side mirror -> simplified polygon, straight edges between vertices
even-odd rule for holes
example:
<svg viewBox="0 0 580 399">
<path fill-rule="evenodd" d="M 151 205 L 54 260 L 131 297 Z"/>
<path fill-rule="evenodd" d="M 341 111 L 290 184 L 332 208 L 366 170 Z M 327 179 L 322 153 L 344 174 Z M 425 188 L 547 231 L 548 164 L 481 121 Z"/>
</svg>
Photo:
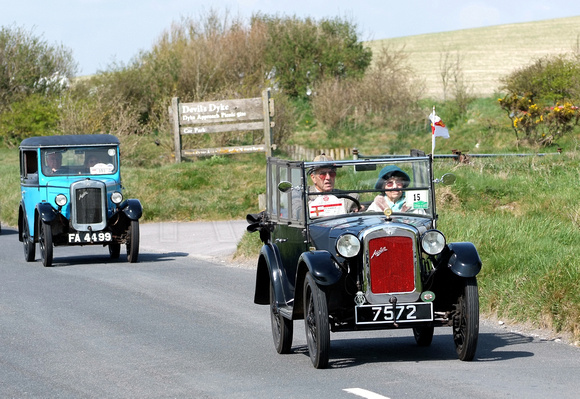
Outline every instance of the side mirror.
<svg viewBox="0 0 580 399">
<path fill-rule="evenodd" d="M 455 175 L 451 173 L 448 173 L 443 175 L 440 181 L 441 181 L 444 186 L 452 185 L 454 184 L 456 180 L 456 176 Z"/>
<path fill-rule="evenodd" d="M 278 184 L 278 190 L 284 193 L 286 193 L 292 190 L 293 187 L 291 182 L 285 181 L 283 181 Z"/>
</svg>

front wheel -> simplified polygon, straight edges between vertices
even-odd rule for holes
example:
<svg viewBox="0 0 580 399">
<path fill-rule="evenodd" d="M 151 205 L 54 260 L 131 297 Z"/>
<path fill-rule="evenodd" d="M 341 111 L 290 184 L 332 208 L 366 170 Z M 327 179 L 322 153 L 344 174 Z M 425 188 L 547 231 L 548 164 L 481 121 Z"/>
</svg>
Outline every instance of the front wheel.
<svg viewBox="0 0 580 399">
<path fill-rule="evenodd" d="M 114 242 L 108 245 L 110 257 L 112 259 L 118 259 L 120 255 L 120 246 L 122 246 L 118 243 Z"/>
<path fill-rule="evenodd" d="M 131 220 L 131 221 L 128 233 L 128 238 L 126 243 L 127 255 L 127 259 L 129 263 L 133 263 L 137 262 L 139 254 L 139 220 Z"/>
<path fill-rule="evenodd" d="M 479 302 L 477 282 L 475 277 L 463 279 L 464 286 L 461 294 L 458 299 L 457 307 L 457 311 L 453 321 L 453 337 L 459 359 L 463 361 L 470 361 L 474 358 L 477 346 L 479 329 Z"/>
<path fill-rule="evenodd" d="M 423 347 L 427 347 L 431 345 L 433 337 L 434 331 L 434 326 L 426 326 L 424 327 L 414 327 L 413 329 L 414 337 L 418 346 Z"/>
<path fill-rule="evenodd" d="M 276 303 L 273 284 L 270 282 L 270 308 L 271 324 L 274 343 L 276 350 L 279 354 L 287 354 L 291 352 L 292 341 L 293 337 L 293 321 L 285 318 L 280 313 Z"/>
<path fill-rule="evenodd" d="M 53 251 L 52 232 L 52 228 L 50 224 L 41 221 L 40 233 L 39 238 L 40 247 L 42 262 L 45 267 L 51 267 L 53 262 Z"/>
<path fill-rule="evenodd" d="M 24 253 L 25 260 L 28 262 L 31 262 L 35 260 L 36 250 L 36 245 L 29 232 L 29 227 L 26 217 L 23 221 L 22 232 L 22 237 Z"/>
<path fill-rule="evenodd" d="M 326 297 L 324 293 L 315 282 L 310 272 L 307 272 L 304 284 L 304 315 L 307 344 L 310 358 L 315 368 L 322 369 L 327 367 L 329 358 L 330 342 L 329 318 Z"/>
</svg>

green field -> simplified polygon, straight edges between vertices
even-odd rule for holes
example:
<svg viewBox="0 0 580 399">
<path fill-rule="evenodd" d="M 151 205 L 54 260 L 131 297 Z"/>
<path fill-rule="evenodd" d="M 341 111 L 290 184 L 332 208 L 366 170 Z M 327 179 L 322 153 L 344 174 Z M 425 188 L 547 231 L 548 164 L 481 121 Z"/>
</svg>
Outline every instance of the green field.
<svg viewBox="0 0 580 399">
<path fill-rule="evenodd" d="M 546 56 L 573 52 L 579 55 L 580 16 L 534 22 L 503 25 L 405 37 L 371 41 L 366 43 L 374 51 L 381 46 L 388 46 L 392 49 L 402 49 L 416 73 L 425 83 L 425 97 L 443 98 L 443 89 L 440 64 L 442 54 L 449 53 L 454 60 L 459 57 L 465 80 L 476 96 L 489 96 L 495 94 L 499 85 L 499 79 L 515 70 L 531 63 L 535 59 Z"/>
</svg>

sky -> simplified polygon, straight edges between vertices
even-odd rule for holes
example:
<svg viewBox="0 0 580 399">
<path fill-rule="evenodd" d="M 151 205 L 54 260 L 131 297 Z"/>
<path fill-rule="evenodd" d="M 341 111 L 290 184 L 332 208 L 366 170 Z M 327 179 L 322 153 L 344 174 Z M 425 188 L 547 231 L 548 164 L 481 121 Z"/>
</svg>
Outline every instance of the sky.
<svg viewBox="0 0 580 399">
<path fill-rule="evenodd" d="M 580 0 L 500 0 L 473 1 L 465 0 L 408 0 L 404 1 L 386 0 L 225 0 L 219 1 L 205 0 L 25 0 L 21 3 L 11 0 L 0 0 L 0 27 L 5 28 L 23 28 L 46 41 L 50 45 L 62 45 L 70 49 L 78 65 L 78 76 L 90 75 L 116 64 L 125 65 L 141 52 L 150 50 L 164 31 L 169 30 L 174 22 L 179 23 L 184 16 L 198 19 L 212 9 L 224 14 L 226 10 L 233 16 L 238 16 L 247 21 L 254 14 L 259 12 L 268 15 L 307 17 L 316 19 L 341 17 L 357 25 L 360 40 L 366 41 L 497 25 L 535 21 L 576 16 L 580 15 Z"/>
</svg>

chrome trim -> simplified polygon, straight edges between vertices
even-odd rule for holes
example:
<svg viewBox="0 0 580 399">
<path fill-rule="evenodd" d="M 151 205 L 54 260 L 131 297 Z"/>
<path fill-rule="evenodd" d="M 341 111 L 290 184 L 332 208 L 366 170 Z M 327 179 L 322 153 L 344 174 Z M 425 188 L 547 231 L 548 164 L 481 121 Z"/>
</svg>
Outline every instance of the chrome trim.
<svg viewBox="0 0 580 399">
<path fill-rule="evenodd" d="M 422 289 L 420 270 L 420 254 L 419 231 L 411 226 L 399 223 L 392 223 L 370 228 L 362 232 L 360 237 L 363 245 L 363 288 L 367 301 L 371 304 L 377 304 L 388 303 L 391 297 L 396 296 L 398 302 L 415 302 L 419 300 Z M 376 238 L 388 237 L 390 236 L 407 237 L 412 238 L 415 287 L 414 291 L 389 294 L 376 294 L 371 291 L 370 282 L 370 261 L 372 256 L 369 252 L 369 241 Z"/>
</svg>

